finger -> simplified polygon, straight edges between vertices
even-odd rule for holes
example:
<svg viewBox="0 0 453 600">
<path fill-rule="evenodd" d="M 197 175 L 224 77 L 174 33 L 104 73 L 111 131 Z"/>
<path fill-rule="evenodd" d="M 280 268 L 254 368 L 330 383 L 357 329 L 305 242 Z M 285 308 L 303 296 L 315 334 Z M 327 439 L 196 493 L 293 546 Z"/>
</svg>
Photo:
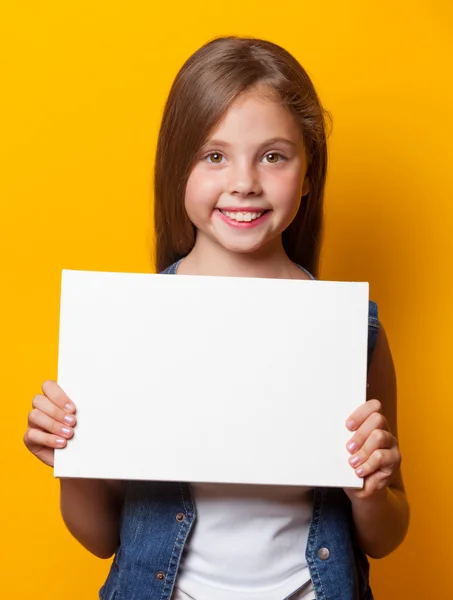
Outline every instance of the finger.
<svg viewBox="0 0 453 600">
<path fill-rule="evenodd" d="M 31 452 L 40 460 L 45 464 L 52 467 L 54 466 L 54 448 L 50 448 L 34 443 L 29 440 L 28 430 L 24 436 L 24 442 L 29 451 Z"/>
<path fill-rule="evenodd" d="M 364 481 L 364 485 L 362 489 L 351 489 L 347 490 L 347 495 L 350 497 L 354 497 L 358 499 L 365 499 L 370 497 L 378 491 L 383 490 L 387 487 L 389 482 L 387 474 L 379 471 L 367 477 Z"/>
<path fill-rule="evenodd" d="M 38 428 L 48 433 L 52 433 L 58 436 L 62 436 L 68 439 L 72 437 L 74 432 L 73 428 L 56 420 L 39 409 L 35 408 L 30 413 L 28 422 L 30 428 Z"/>
<path fill-rule="evenodd" d="M 53 402 L 52 400 L 45 396 L 41 395 L 38 395 L 33 398 L 32 405 L 34 409 L 41 412 L 62 424 L 73 427 L 76 422 L 76 418 L 74 414 L 68 413 Z"/>
<path fill-rule="evenodd" d="M 391 448 L 395 445 L 396 441 L 392 434 L 390 432 L 380 429 L 374 429 L 361 447 L 354 455 L 350 457 L 349 462 L 354 468 L 356 468 L 364 463 L 376 451 L 380 449 L 387 449 Z"/>
<path fill-rule="evenodd" d="M 351 414 L 347 420 L 346 425 L 349 430 L 354 431 L 358 429 L 366 420 L 373 412 L 382 412 L 382 407 L 381 403 L 377 400 L 373 399 L 368 401 L 363 404 Z"/>
<path fill-rule="evenodd" d="M 69 413 L 75 413 L 75 406 L 71 399 L 69 398 L 63 390 L 56 382 L 51 380 L 48 380 L 43 383 L 42 388 L 43 394 L 48 397 L 51 401 L 66 412 Z"/>
<path fill-rule="evenodd" d="M 365 463 L 355 470 L 356 475 L 363 478 L 380 471 L 389 478 L 399 465 L 401 461 L 399 450 L 396 445 L 390 449 L 378 449 L 373 452 Z"/>
<path fill-rule="evenodd" d="M 35 428 L 29 428 L 24 437 L 25 445 L 34 453 L 33 449 L 37 450 L 42 447 L 53 448 L 53 449 L 66 447 L 67 440 L 63 437 L 48 433 Z"/>
<path fill-rule="evenodd" d="M 54 449 L 42 447 L 38 452 L 36 452 L 35 456 L 45 464 L 52 467 L 54 466 Z"/>
<path fill-rule="evenodd" d="M 388 426 L 386 418 L 380 412 L 372 412 L 351 438 L 347 444 L 347 448 L 350 453 L 355 453 L 361 448 L 374 430 L 384 430 L 388 431 Z"/>
</svg>

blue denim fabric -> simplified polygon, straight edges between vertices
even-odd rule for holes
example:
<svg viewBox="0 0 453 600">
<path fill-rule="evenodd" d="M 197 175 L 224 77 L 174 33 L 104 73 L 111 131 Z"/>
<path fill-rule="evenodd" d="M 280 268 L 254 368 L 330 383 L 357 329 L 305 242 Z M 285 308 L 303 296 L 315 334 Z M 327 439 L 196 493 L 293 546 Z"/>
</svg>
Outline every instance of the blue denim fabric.
<svg viewBox="0 0 453 600">
<path fill-rule="evenodd" d="M 196 509 L 189 483 L 181 483 L 129 481 L 127 488 L 121 519 L 120 542 L 107 579 L 100 591 L 100 600 L 170 600 L 176 579 L 184 547 L 196 518 Z M 305 553 L 317 600 L 374 600 L 369 584 L 369 564 L 366 556 L 355 542 L 350 501 L 342 489 L 318 488 L 314 492 L 314 502 L 307 546 Z M 368 366 L 370 364 L 379 329 L 377 304 L 369 302 Z M 176 274 L 178 262 L 164 270 L 164 274 Z M 150 457 L 152 461 L 163 457 Z"/>
</svg>

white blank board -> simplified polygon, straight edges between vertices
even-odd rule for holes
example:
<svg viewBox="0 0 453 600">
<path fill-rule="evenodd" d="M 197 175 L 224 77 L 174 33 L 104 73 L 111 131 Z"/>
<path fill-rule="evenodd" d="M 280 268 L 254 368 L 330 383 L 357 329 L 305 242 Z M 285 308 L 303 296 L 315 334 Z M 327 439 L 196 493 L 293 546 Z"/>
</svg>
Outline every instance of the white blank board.
<svg viewBox="0 0 453 600">
<path fill-rule="evenodd" d="M 65 449 L 56 451 L 54 472 L 56 477 L 72 477 L 315 486 L 362 487 L 362 483 L 348 463 L 346 419 L 352 411 L 365 401 L 368 321 L 368 283 L 93 272 L 64 270 L 62 274 L 58 382 L 77 406 L 78 421 L 74 437 Z"/>
</svg>

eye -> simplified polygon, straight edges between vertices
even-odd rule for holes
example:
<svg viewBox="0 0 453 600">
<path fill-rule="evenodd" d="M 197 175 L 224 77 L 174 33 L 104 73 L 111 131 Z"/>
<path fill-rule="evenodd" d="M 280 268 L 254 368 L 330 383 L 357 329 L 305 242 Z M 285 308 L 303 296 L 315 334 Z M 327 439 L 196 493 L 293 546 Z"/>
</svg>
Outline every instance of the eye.
<svg viewBox="0 0 453 600">
<path fill-rule="evenodd" d="M 275 164 L 282 161 L 283 160 L 285 160 L 285 157 L 279 153 L 275 152 L 273 152 L 265 155 L 264 159 L 268 159 L 265 161 L 271 164 Z"/>
<path fill-rule="evenodd" d="M 223 155 L 218 152 L 212 152 L 206 156 L 204 159 L 213 164 L 218 164 L 222 163 Z"/>
</svg>

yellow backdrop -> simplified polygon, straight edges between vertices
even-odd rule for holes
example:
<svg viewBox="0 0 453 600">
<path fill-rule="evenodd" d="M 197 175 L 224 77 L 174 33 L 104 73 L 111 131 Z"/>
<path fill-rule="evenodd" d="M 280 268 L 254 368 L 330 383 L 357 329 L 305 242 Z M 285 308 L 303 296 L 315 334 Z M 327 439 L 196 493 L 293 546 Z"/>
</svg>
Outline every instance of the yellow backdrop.
<svg viewBox="0 0 453 600">
<path fill-rule="evenodd" d="M 453 536 L 451 466 L 453 457 L 450 427 L 452 416 L 451 380 L 453 215 L 452 96 L 451 72 L 453 11 L 451 0 L 350 1 L 255 1 L 155 3 L 143 0 L 66 0 L 2 2 L 0 17 L 1 92 L 0 97 L 0 196 L 2 451 L 0 597 L 10 599 L 43 598 L 94 599 L 109 566 L 82 549 L 65 530 L 58 512 L 58 486 L 51 472 L 28 454 L 21 443 L 31 399 L 46 378 L 56 378 L 60 273 L 62 268 L 146 272 L 152 270 L 150 218 L 152 165 L 159 119 L 172 78 L 189 54 L 211 37 L 231 33 L 269 38 L 293 52 L 310 73 L 326 107 L 334 114 L 334 128 L 330 143 L 330 166 L 326 202 L 326 231 L 322 265 L 323 278 L 370 281 L 372 296 L 377 301 L 391 342 L 399 378 L 400 440 L 404 455 L 404 473 L 412 507 L 412 525 L 406 543 L 390 557 L 372 564 L 376 600 L 453 598 L 453 586 L 446 565 Z"/>
</svg>

